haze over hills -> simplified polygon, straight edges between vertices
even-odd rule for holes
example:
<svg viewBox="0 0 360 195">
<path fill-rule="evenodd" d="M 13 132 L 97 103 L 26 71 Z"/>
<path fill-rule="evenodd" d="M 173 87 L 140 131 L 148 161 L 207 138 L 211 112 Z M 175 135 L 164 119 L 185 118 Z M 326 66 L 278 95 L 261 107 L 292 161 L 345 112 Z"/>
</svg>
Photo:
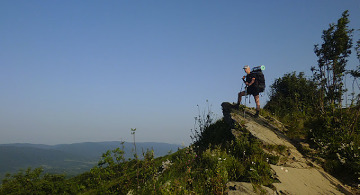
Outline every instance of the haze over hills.
<svg viewBox="0 0 360 195">
<path fill-rule="evenodd" d="M 56 173 L 63 173 L 69 176 L 78 174 L 87 171 L 97 164 L 100 159 L 102 154 L 108 150 L 112 150 L 118 147 L 123 148 L 119 141 L 111 141 L 109 142 L 91 142 L 68 144 L 51 145 L 35 144 L 22 143 L 8 144 L 0 144 L 0 179 L 4 178 L 6 173 L 14 173 L 22 169 L 42 167 L 44 168 L 45 172 Z M 140 157 L 142 152 L 153 148 L 155 157 L 159 157 L 178 150 L 182 145 L 173 144 L 150 142 L 141 142 L 136 144 L 137 148 L 137 152 Z M 125 159 L 132 158 L 134 154 L 133 150 L 134 146 L 133 143 L 124 142 Z"/>
</svg>

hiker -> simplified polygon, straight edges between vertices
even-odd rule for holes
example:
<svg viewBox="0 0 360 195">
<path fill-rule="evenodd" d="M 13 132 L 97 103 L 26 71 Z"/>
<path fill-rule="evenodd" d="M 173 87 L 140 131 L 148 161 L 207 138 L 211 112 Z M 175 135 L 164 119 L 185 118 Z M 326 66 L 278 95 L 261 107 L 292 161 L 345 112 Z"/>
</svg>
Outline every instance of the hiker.
<svg viewBox="0 0 360 195">
<path fill-rule="evenodd" d="M 258 117 L 259 115 L 260 108 L 259 93 L 259 89 L 257 85 L 256 75 L 251 73 L 250 67 L 247 65 L 243 68 L 247 75 L 243 77 L 243 81 L 245 82 L 246 86 L 245 91 L 238 93 L 238 100 L 236 105 L 239 106 L 241 102 L 242 98 L 242 96 L 244 96 L 248 94 L 253 95 L 256 105 L 256 112 L 255 117 Z"/>
</svg>

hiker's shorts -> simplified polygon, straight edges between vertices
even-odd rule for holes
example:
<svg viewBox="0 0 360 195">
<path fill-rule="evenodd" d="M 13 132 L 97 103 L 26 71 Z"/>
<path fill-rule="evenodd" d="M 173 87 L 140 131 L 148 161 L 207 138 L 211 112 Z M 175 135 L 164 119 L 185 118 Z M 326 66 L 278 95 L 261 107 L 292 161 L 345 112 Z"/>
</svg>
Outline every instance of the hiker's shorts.
<svg viewBox="0 0 360 195">
<path fill-rule="evenodd" d="M 258 88 L 254 87 L 248 87 L 247 92 L 247 93 L 252 95 L 255 96 L 259 95 L 259 91 Z"/>
</svg>

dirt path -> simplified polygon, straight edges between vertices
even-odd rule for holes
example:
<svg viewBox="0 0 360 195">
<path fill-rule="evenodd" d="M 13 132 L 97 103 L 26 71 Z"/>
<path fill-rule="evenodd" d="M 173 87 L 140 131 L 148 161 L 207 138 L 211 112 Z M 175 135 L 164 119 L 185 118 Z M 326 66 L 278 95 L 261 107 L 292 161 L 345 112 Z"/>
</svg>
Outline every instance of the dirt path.
<svg viewBox="0 0 360 195">
<path fill-rule="evenodd" d="M 276 192 L 268 188 L 262 188 L 269 194 L 352 194 L 350 190 L 348 189 L 335 178 L 327 173 L 318 165 L 310 160 L 305 158 L 296 148 L 284 134 L 264 118 L 256 118 L 252 117 L 254 113 L 250 110 L 246 110 L 245 114 L 234 108 L 233 104 L 227 103 L 222 103 L 223 109 L 224 119 L 232 124 L 236 123 L 240 124 L 244 124 L 246 129 L 254 136 L 261 140 L 266 145 L 282 145 L 286 146 L 286 161 L 275 165 L 270 165 L 280 183 L 276 183 L 272 184 L 276 187 Z M 229 194 L 258 194 L 255 192 L 249 188 L 249 184 L 242 182 L 228 182 Z"/>
</svg>

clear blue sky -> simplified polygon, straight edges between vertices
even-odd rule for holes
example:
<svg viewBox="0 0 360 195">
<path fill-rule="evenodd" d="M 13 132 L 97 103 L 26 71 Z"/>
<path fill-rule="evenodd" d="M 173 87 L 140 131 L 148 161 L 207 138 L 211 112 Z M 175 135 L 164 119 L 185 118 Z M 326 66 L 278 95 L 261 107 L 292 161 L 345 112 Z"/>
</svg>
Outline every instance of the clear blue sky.
<svg viewBox="0 0 360 195">
<path fill-rule="evenodd" d="M 266 65 L 265 76 L 269 87 L 275 79 L 293 71 L 303 71 L 310 76 L 310 67 L 316 64 L 317 59 L 313 51 L 314 45 L 322 42 L 321 35 L 330 23 L 336 23 L 343 11 L 349 10 L 351 28 L 360 29 L 360 0 L 314 0 L 291 1 L 287 0 L 271 1 L 237 1 L 192 0 L 178 1 L 159 0 L 145 1 L 113 0 L 103 1 L 83 0 L 77 1 L 1 0 L 0 8 L 0 144 L 20 142 L 49 144 L 70 143 L 92 141 L 131 141 L 130 128 L 137 128 L 136 137 L 138 142 L 150 141 L 187 144 L 191 142 L 190 136 L 194 123 L 194 117 L 198 114 L 197 103 L 203 111 L 208 100 L 218 118 L 222 117 L 220 104 L 225 101 L 235 102 L 242 85 L 241 77 L 245 74 L 241 68 L 245 65 L 255 66 Z M 355 67 L 359 64 L 354 55 L 347 68 Z M 266 102 L 269 96 L 265 93 L 261 98 L 262 107 Z M 359 40 L 359 30 L 353 39 Z M 252 98 L 251 105 L 255 105 Z"/>
</svg>

